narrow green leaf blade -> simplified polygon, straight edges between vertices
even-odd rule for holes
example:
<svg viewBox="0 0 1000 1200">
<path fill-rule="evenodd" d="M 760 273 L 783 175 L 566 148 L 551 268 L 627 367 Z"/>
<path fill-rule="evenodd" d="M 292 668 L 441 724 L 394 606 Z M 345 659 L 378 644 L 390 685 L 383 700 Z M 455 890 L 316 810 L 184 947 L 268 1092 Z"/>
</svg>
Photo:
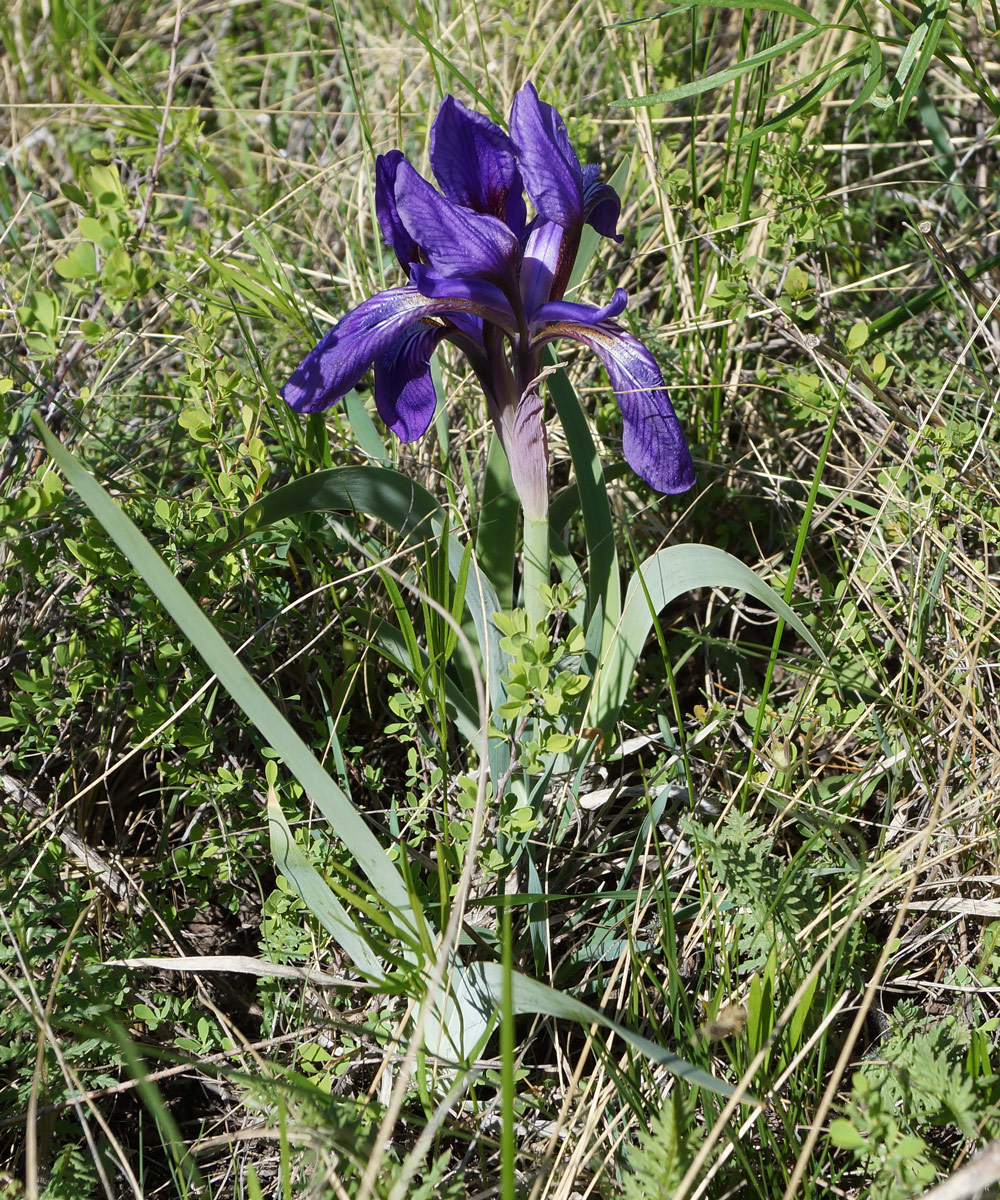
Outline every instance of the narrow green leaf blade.
<svg viewBox="0 0 1000 1200">
<path fill-rule="evenodd" d="M 482 501 L 479 512 L 479 521 L 476 531 L 476 556 L 483 570 L 495 587 L 502 611 L 508 611 L 513 605 L 513 584 L 519 514 L 520 509 L 507 458 L 496 432 L 491 437 L 485 468 Z"/>
<path fill-rule="evenodd" d="M 595 612 L 599 601 L 603 607 L 606 635 L 609 639 L 621 613 L 620 579 L 614 527 L 603 469 L 587 420 L 574 390 L 564 372 L 560 370 L 549 377 L 548 385 L 569 446 L 577 482 L 587 544 L 588 578 L 588 614 Z M 551 348 L 547 347 L 543 358 L 548 365 L 556 362 Z"/>
<path fill-rule="evenodd" d="M 445 511 L 425 488 L 396 471 L 376 466 L 331 468 L 291 482 L 265 496 L 245 513 L 247 530 L 307 512 L 330 511 L 361 513 L 378 518 L 416 545 L 431 535 L 440 535 Z M 502 609 L 492 585 L 473 557 L 468 566 L 465 600 L 474 624 L 486 670 L 490 704 L 494 712 L 505 696 L 502 680 L 508 658 L 500 648 L 500 636 L 492 621 L 492 614 Z M 449 568 L 454 579 L 463 573 L 464 550 L 458 538 L 450 537 L 449 542 Z"/>
<path fill-rule="evenodd" d="M 807 111 L 826 93 L 835 89 L 864 63 L 865 55 L 859 55 L 851 60 L 842 67 L 824 76 L 810 89 L 795 100 L 792 104 L 737 140 L 735 144 L 740 146 L 755 140 L 766 134 L 772 133 L 784 127 L 789 121 Z"/>
<path fill-rule="evenodd" d="M 693 1085 L 727 1098 L 734 1093 L 731 1086 L 578 1000 L 521 973 L 514 972 L 512 980 L 514 1010 L 516 1014 L 528 1015 L 541 1014 L 586 1025 L 598 1024 L 613 1032 L 652 1061 Z M 463 969 L 468 981 L 463 991 L 489 997 L 498 1006 L 502 999 L 503 974 L 501 965 L 496 963 L 477 963 Z M 745 1096 L 747 1103 L 758 1103 L 751 1096 Z"/>
<path fill-rule="evenodd" d="M 471 744 L 479 736 L 481 725 L 478 715 L 463 693 L 449 677 L 444 676 L 444 691 L 448 716 L 454 721 L 461 736 Z M 369 633 L 371 641 L 383 655 L 396 665 L 407 671 L 411 671 L 410 649 L 402 632 L 387 621 L 379 621 Z M 429 660 L 422 648 L 418 648 L 420 672 L 425 673 L 429 670 Z"/>
<path fill-rule="evenodd" d="M 338 899 L 296 843 L 274 790 L 269 788 L 267 811 L 272 856 L 278 869 L 286 878 L 293 889 L 346 953 L 360 972 L 375 982 L 385 979 L 379 961 Z"/>
<path fill-rule="evenodd" d="M 809 12 L 784 0 L 690 0 L 690 1 L 644 17 L 612 23 L 607 28 L 631 26 L 645 21 L 658 20 L 686 12 L 693 8 L 717 8 L 760 11 L 772 11 L 814 26 L 820 26 L 821 22 Z"/>
<path fill-rule="evenodd" d="M 794 51 L 818 35 L 820 28 L 805 31 L 784 40 L 743 60 L 734 66 L 666 91 L 645 96 L 614 101 L 612 106 L 628 108 L 671 103 L 713 90 L 737 79 L 779 56 Z"/>
<path fill-rule="evenodd" d="M 823 652 L 806 626 L 783 599 L 742 562 L 721 549 L 704 545 L 681 545 L 665 548 L 646 559 L 630 582 L 621 618 L 597 671 L 591 702 L 591 719 L 606 732 L 612 726 L 627 695 L 638 658 L 652 629 L 654 616 L 670 601 L 687 591 L 703 587 L 724 587 L 748 593 L 765 604 L 790 624 L 822 659 Z"/>
<path fill-rule="evenodd" d="M 307 746 L 245 668 L 134 523 L 81 464 L 57 441 L 36 412 L 32 418 L 45 447 L 71 484 L 238 705 L 292 771 L 309 796 L 316 800 L 322 796 L 324 811 L 332 814 L 331 824 L 382 897 L 404 921 L 418 927 L 409 896 L 400 875 L 363 819 Z"/>
<path fill-rule="evenodd" d="M 352 389 L 344 398 L 343 403 L 345 412 L 356 440 L 362 451 L 376 463 L 387 465 L 389 456 L 384 443 L 373 421 L 356 390 Z"/>
<path fill-rule="evenodd" d="M 897 110 L 897 125 L 903 123 L 915 95 L 923 80 L 944 29 L 949 7 L 948 0 L 944 1 L 931 18 L 926 19 L 929 14 L 925 11 L 925 18 L 915 29 L 906 47 L 896 75 L 896 82 L 903 87 Z"/>
<path fill-rule="evenodd" d="M 398 472 L 388 468 L 361 466 L 332 468 L 302 477 L 271 491 L 246 511 L 245 520 L 249 530 L 287 518 L 294 518 L 306 512 L 333 511 L 359 512 L 378 517 L 416 544 L 431 532 L 431 520 L 441 514 L 440 504 L 423 487 Z"/>
</svg>

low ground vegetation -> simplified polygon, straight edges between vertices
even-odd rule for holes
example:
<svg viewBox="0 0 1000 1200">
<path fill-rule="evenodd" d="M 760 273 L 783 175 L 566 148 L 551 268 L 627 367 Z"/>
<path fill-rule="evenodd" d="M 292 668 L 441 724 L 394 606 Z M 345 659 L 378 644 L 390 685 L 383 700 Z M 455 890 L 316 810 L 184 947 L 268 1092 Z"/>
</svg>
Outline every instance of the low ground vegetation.
<svg viewBox="0 0 1000 1200">
<path fill-rule="evenodd" d="M 5 433 L 0 475 L 0 1194 L 6 1197 L 530 1197 L 860 1196 L 905 1200 L 953 1173 L 1000 1133 L 1000 972 L 998 582 L 998 15 L 993 5 L 693 6 L 456 3 L 371 6 L 101 4 L 16 1 L 0 14 L 6 106 L 0 113 L 0 383 Z M 449 405 L 429 438 L 403 447 L 378 422 L 367 382 L 347 404 L 302 421 L 277 394 L 305 352 L 347 308 L 399 279 L 372 212 L 374 155 L 397 145 L 425 169 L 429 125 L 445 93 L 502 117 L 526 79 L 563 112 L 581 158 L 623 175 L 622 245 L 605 244 L 586 271 L 581 299 L 629 289 L 628 320 L 657 355 L 694 453 L 699 483 L 685 496 L 659 496 L 620 466 L 620 415 L 597 360 L 568 350 L 559 359 L 592 421 L 625 572 L 662 546 L 701 543 L 728 550 L 786 599 L 823 650 L 817 654 L 755 597 L 709 586 L 685 593 L 660 613 L 613 734 L 601 739 L 575 707 L 586 555 L 566 435 L 550 421 L 558 544 L 548 640 L 538 645 L 508 616 L 528 713 L 547 713 L 572 764 L 531 795 L 502 788 L 475 829 L 480 749 L 459 732 L 443 690 L 474 672 L 435 601 L 456 607 L 441 554 L 361 515 L 312 513 L 255 527 L 246 510 L 286 483 L 338 465 L 391 464 L 440 499 L 456 537 L 478 526 L 491 433 L 474 377 L 446 350 L 437 366 Z M 33 410 L 115 498 L 356 806 L 438 929 L 471 862 L 463 952 L 468 961 L 509 961 L 742 1093 L 730 1106 L 598 1027 L 521 1016 L 491 1038 L 474 1064 L 443 1071 L 411 1038 L 412 978 L 348 852 L 37 440 Z M 317 876 L 351 894 L 395 987 L 369 988 L 274 860 L 266 815 L 269 793 Z M 135 960 L 227 956 L 229 970 L 179 972 Z"/>
</svg>

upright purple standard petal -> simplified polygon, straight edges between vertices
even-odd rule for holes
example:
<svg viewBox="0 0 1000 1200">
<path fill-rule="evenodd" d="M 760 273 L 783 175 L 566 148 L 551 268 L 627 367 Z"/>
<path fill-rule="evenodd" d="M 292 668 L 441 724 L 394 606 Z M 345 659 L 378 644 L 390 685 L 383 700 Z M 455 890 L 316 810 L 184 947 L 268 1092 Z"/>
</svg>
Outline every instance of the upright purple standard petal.
<svg viewBox="0 0 1000 1200">
<path fill-rule="evenodd" d="M 419 247 L 400 220 L 395 199 L 395 181 L 399 164 L 406 159 L 400 150 L 393 150 L 376 158 L 375 179 L 375 205 L 377 218 L 386 244 L 391 245 L 403 270 L 408 271 L 411 264 L 420 260 Z"/>
<path fill-rule="evenodd" d="M 518 238 L 503 222 L 492 216 L 477 213 L 453 203 L 434 189 L 404 159 L 397 167 L 395 189 L 397 211 L 406 229 L 425 253 L 429 264 L 444 276 L 479 276 L 509 287 L 515 282 L 519 247 Z"/>
<path fill-rule="evenodd" d="M 547 327 L 542 341 L 566 335 L 582 342 L 599 354 L 607 371 L 623 417 L 623 453 L 631 467 L 656 490 L 667 493 L 685 492 L 695 481 L 693 462 L 680 424 L 673 409 L 659 369 L 648 349 L 631 334 L 613 321 L 601 320 L 594 324 L 559 322 Z"/>
<path fill-rule="evenodd" d="M 511 111 L 510 128 L 526 190 L 541 217 L 578 233 L 583 223 L 583 172 L 576 154 L 571 145 L 564 122 L 555 108 L 539 100 L 535 87 L 529 81 L 515 96 Z"/>
<path fill-rule="evenodd" d="M 538 219 L 534 221 L 525 246 L 520 273 L 520 290 L 523 309 L 530 323 L 538 308 L 552 298 L 556 281 L 569 272 L 565 262 L 567 245 L 574 240 L 567 237 L 566 231 L 555 222 Z"/>
<path fill-rule="evenodd" d="M 485 116 L 466 107 L 449 95 L 445 97 L 431 130 L 430 149 L 431 166 L 445 196 L 454 203 L 502 219 L 518 237 L 524 228 L 526 211 L 522 193 L 523 187 L 513 143 L 507 134 Z"/>
</svg>

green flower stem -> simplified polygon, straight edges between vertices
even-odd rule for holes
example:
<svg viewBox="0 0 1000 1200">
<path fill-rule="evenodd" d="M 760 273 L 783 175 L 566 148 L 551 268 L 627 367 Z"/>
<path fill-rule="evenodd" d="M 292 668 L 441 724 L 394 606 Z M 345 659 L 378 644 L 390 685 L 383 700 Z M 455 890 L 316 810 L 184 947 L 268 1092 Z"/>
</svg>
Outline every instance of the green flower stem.
<svg viewBox="0 0 1000 1200">
<path fill-rule="evenodd" d="M 525 515 L 523 537 L 523 570 L 522 601 L 532 626 L 547 619 L 549 608 L 542 597 L 541 588 L 549 584 L 550 574 L 549 523 L 547 515 L 539 520 L 531 520 Z"/>
</svg>

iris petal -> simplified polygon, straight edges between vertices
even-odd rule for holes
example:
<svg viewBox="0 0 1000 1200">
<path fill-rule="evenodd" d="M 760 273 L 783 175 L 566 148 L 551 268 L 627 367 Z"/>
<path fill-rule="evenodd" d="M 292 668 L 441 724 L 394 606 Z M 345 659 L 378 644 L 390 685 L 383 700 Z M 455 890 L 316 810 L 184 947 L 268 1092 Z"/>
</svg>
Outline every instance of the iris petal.
<svg viewBox="0 0 1000 1200">
<path fill-rule="evenodd" d="M 376 407 L 384 422 L 404 442 L 414 441 L 425 433 L 434 415 L 437 399 L 430 369 L 430 357 L 448 330 L 443 326 L 420 321 L 406 329 L 375 361 L 374 374 Z"/>
<path fill-rule="evenodd" d="M 501 219 L 519 236 L 524 227 L 526 211 L 522 193 L 523 186 L 516 159 L 515 147 L 508 135 L 485 116 L 468 108 L 449 95 L 445 97 L 431 130 L 430 147 L 431 166 L 445 196 L 455 203 Z"/>
<path fill-rule="evenodd" d="M 571 145 L 564 122 L 555 108 L 539 100 L 535 87 L 529 81 L 514 97 L 509 124 L 526 190 L 541 217 L 578 233 L 583 221 L 583 172 L 576 154 Z"/>
<path fill-rule="evenodd" d="M 448 319 L 452 322 L 460 336 L 455 336 L 451 339 L 468 354 L 472 352 L 480 353 L 484 351 L 483 321 L 481 317 L 456 311 L 448 313 Z M 461 342 L 464 336 L 465 342 Z"/>
<path fill-rule="evenodd" d="M 513 334 L 517 328 L 517 319 L 509 302 L 500 288 L 484 279 L 445 275 L 422 264 L 414 264 L 411 270 L 411 281 L 422 295 L 429 298 L 448 299 L 461 306 L 463 311 L 480 317 L 504 328 Z"/>
<path fill-rule="evenodd" d="M 617 233 L 617 223 L 621 209 L 621 201 L 617 192 L 609 185 L 598 179 L 599 167 L 589 164 L 583 170 L 583 186 L 584 194 L 583 205 L 585 221 L 589 224 L 601 235 L 619 242 L 623 241 L 623 235 Z"/>
<path fill-rule="evenodd" d="M 549 300 L 560 265 L 562 250 L 567 239 L 564 229 L 554 222 L 539 220 L 534 222 L 525 247 L 520 274 L 520 289 L 523 307 L 530 323 L 538 308 Z"/>
<path fill-rule="evenodd" d="M 434 189 L 404 160 L 398 164 L 395 182 L 395 198 L 398 213 L 406 229 L 425 253 L 430 265 L 445 276 L 479 276 L 499 282 L 511 282 L 515 277 L 519 246 L 518 238 L 503 222 L 492 216 L 477 213 L 453 203 Z"/>
<path fill-rule="evenodd" d="M 611 300 L 606 306 L 600 307 L 565 301 L 555 301 L 544 304 L 533 315 L 532 319 L 535 324 L 548 323 L 567 322 L 580 325 L 597 325 L 621 314 L 627 306 L 627 292 L 620 288 L 615 291 Z M 547 335 L 549 331 L 543 331 L 543 335 Z"/>
<path fill-rule="evenodd" d="M 375 361 L 387 353 L 412 325 L 426 324 L 427 318 L 466 308 L 462 301 L 447 297 L 429 298 L 423 296 L 411 285 L 376 294 L 343 317 L 339 323 L 324 336 L 298 367 L 282 390 L 283 399 L 297 412 L 315 412 L 328 408 L 356 385 Z"/>
<path fill-rule="evenodd" d="M 406 229 L 399 215 L 395 199 L 395 183 L 398 166 L 406 158 L 400 150 L 392 150 L 376 159 L 375 180 L 375 205 L 377 218 L 387 245 L 391 245 L 403 269 L 408 270 L 411 263 L 419 261 L 419 247 Z"/>
<path fill-rule="evenodd" d="M 681 427 L 673 409 L 659 369 L 648 349 L 631 334 L 611 320 L 594 324 L 561 323 L 548 327 L 544 338 L 568 336 L 583 342 L 599 355 L 609 375 L 623 418 L 623 453 L 630 466 L 657 491 L 668 493 L 684 492 L 695 483 L 693 462 Z"/>
</svg>

